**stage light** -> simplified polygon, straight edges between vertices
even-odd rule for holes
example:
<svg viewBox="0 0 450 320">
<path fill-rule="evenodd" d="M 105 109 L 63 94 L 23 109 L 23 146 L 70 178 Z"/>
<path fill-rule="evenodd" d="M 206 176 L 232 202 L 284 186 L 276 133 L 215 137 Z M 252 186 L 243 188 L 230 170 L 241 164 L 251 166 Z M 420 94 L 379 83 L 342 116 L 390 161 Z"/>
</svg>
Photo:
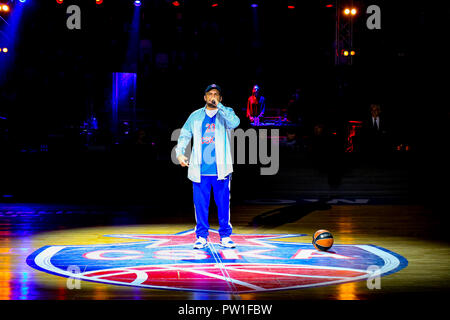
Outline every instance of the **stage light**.
<svg viewBox="0 0 450 320">
<path fill-rule="evenodd" d="M 19 0 L 19 2 L 24 3 L 27 1 L 25 0 Z"/>
<path fill-rule="evenodd" d="M 348 56 L 349 54 L 350 53 L 346 50 L 344 50 L 343 53 L 344 56 Z"/>
<path fill-rule="evenodd" d="M 96 4 L 99 5 L 103 3 L 103 0 L 95 0 Z"/>
<path fill-rule="evenodd" d="M 253 8 L 257 8 L 258 6 L 258 4 L 254 3 L 255 4 L 251 4 L 252 9 Z"/>
<path fill-rule="evenodd" d="M 7 53 L 8 52 L 8 48 L 3 48 L 2 51 L 3 53 Z"/>
<path fill-rule="evenodd" d="M 287 7 L 289 10 L 293 10 L 295 9 L 297 4 L 297 0 L 287 0 Z"/>
<path fill-rule="evenodd" d="M 223 7 L 223 1 L 219 0 L 208 0 L 208 5 L 209 5 L 214 8 Z M 253 1 L 251 2 L 255 2 L 257 1 Z"/>
<path fill-rule="evenodd" d="M 178 1 L 173 1 L 172 4 L 173 6 L 178 7 L 180 6 L 180 2 Z"/>
<path fill-rule="evenodd" d="M 349 15 L 351 14 L 352 16 L 356 15 L 357 11 L 357 9 L 355 8 L 345 8 L 343 12 L 345 15 Z"/>
<path fill-rule="evenodd" d="M 352 56 L 356 54 L 355 51 L 351 50 L 353 51 L 350 51 L 350 53 Z"/>
<path fill-rule="evenodd" d="M 64 0 L 57 0 L 55 1 L 59 4 L 62 4 Z"/>
<path fill-rule="evenodd" d="M 5 4 L 4 4 L 0 6 L 0 11 L 9 12 L 9 6 Z"/>
<path fill-rule="evenodd" d="M 141 1 L 139 0 L 135 0 L 134 3 L 134 5 L 138 7 L 141 6 Z"/>
</svg>

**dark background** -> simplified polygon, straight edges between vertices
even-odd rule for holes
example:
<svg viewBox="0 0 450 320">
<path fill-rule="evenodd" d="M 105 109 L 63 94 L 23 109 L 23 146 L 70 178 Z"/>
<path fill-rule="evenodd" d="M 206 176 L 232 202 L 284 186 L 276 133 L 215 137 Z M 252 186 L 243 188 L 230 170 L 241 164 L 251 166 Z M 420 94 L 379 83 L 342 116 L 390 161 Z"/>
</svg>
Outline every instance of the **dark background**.
<svg viewBox="0 0 450 320">
<path fill-rule="evenodd" d="M 431 74 L 446 65 L 430 66 L 445 57 L 445 19 L 450 13 L 447 5 L 428 6 L 408 1 L 353 1 L 359 11 L 354 23 L 353 43 L 357 53 L 351 66 L 334 65 L 335 8 L 324 7 L 330 1 L 297 1 L 295 10 L 287 9 L 288 1 L 260 1 L 257 9 L 250 7 L 250 1 L 218 1 L 219 7 L 211 7 L 211 0 L 184 0 L 178 9 L 165 0 L 145 1 L 139 9 L 140 22 L 137 52 L 128 46 L 135 41 L 132 20 L 135 8 L 132 0 L 108 1 L 96 6 L 95 1 L 66 0 L 60 5 L 53 1 L 33 1 L 27 0 L 13 49 L 0 58 L 2 69 L 0 100 L 0 115 L 6 118 L 2 123 L 2 194 L 12 194 L 13 199 L 45 201 L 110 201 L 120 199 L 145 202 L 184 188 L 190 190 L 185 171 L 170 162 L 170 152 L 176 143 L 170 141 L 171 131 L 181 127 L 191 112 L 203 106 L 203 90 L 211 83 L 218 83 L 223 89 L 224 105 L 232 107 L 241 119 L 241 127 L 246 128 L 245 113 L 246 101 L 254 84 L 260 84 L 269 109 L 284 109 L 297 88 L 301 89 L 301 106 L 308 124 L 299 134 L 307 139 L 313 135 L 313 126 L 321 122 L 327 130 L 338 134 L 329 150 L 343 151 L 344 125 L 349 120 L 366 120 L 370 103 L 379 103 L 390 124 L 392 150 L 398 144 L 409 144 L 409 153 L 400 155 L 391 152 L 366 170 L 382 170 L 378 164 L 395 163 L 398 168 L 414 169 L 405 178 L 415 186 L 413 195 L 424 194 L 423 198 L 430 199 L 429 182 L 429 159 L 434 137 L 448 125 L 448 107 L 431 100 L 436 97 L 427 91 L 429 85 L 437 79 Z M 137 128 L 145 129 L 150 147 L 143 151 L 116 145 L 110 135 L 111 77 L 112 72 L 137 72 Z M 94 148 L 86 148 L 78 127 L 93 113 L 99 119 L 99 132 Z M 381 7 L 381 30 L 368 30 L 366 7 L 375 3 Z M 68 30 L 66 9 L 72 3 L 81 7 L 81 30 Z M 281 161 L 295 171 L 312 159 L 305 148 L 297 159 Z M 236 166 L 236 172 L 247 180 L 258 179 L 254 166 Z M 346 155 L 338 165 L 367 163 L 355 155 Z M 444 117 L 434 117 L 433 111 L 442 107 Z M 160 56 L 167 57 L 167 64 L 158 63 Z M 339 182 L 332 191 L 339 192 Z"/>
</svg>

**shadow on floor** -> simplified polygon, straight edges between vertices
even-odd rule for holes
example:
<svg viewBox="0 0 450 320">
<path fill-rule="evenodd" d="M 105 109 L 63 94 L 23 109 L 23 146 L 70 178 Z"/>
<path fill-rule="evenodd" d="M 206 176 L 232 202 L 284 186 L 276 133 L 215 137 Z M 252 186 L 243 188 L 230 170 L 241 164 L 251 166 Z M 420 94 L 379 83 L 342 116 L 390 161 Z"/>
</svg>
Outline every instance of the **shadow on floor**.
<svg viewBox="0 0 450 320">
<path fill-rule="evenodd" d="M 331 205 L 327 204 L 325 199 L 324 200 L 312 203 L 306 203 L 299 201 L 292 205 L 268 211 L 261 214 L 252 219 L 252 221 L 247 225 L 254 227 L 277 227 L 285 224 L 294 222 L 304 217 L 310 213 L 317 210 L 327 210 L 331 208 Z"/>
</svg>

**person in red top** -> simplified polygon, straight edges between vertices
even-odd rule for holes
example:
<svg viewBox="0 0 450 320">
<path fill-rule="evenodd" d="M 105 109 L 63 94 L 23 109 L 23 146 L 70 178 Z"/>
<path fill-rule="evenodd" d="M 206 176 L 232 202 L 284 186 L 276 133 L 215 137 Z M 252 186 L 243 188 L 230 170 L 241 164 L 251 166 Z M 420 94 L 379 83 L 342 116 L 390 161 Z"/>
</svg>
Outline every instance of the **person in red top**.
<svg viewBox="0 0 450 320">
<path fill-rule="evenodd" d="M 246 115 L 254 125 L 259 125 L 259 120 L 261 116 L 263 116 L 265 109 L 265 98 L 261 95 L 259 86 L 255 85 L 253 88 L 252 93 L 252 97 L 251 95 L 248 99 L 247 106 L 247 115 Z"/>
</svg>

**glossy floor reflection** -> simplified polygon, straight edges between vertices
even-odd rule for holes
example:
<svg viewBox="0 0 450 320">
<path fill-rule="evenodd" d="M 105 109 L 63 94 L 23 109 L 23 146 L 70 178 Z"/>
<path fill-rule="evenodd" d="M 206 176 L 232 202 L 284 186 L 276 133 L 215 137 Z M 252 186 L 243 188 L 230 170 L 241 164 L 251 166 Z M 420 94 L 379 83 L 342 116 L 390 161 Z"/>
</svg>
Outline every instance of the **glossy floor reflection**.
<svg viewBox="0 0 450 320">
<path fill-rule="evenodd" d="M 191 229 L 193 221 L 182 214 L 167 215 L 163 218 L 153 216 L 153 208 L 112 208 L 85 206 L 31 204 L 2 204 L 0 210 L 0 300 L 16 300 L 49 299 L 53 300 L 78 299 L 104 300 L 109 299 L 221 299 L 326 299 L 353 300 L 389 297 L 405 294 L 418 294 L 449 292 L 450 274 L 450 247 L 447 240 L 438 232 L 442 227 L 429 210 L 421 206 L 395 205 L 334 205 L 318 208 L 308 208 L 305 214 L 286 217 L 292 213 L 283 209 L 287 205 L 265 205 L 251 204 L 235 206 L 232 211 L 234 234 L 305 234 L 309 236 L 277 239 L 281 243 L 308 243 L 311 235 L 318 229 L 325 228 L 331 231 L 335 238 L 335 245 L 370 244 L 395 252 L 408 260 L 408 266 L 395 273 L 381 277 L 381 289 L 369 290 L 366 281 L 361 281 L 289 290 L 242 292 L 238 290 L 226 292 L 184 291 L 174 289 L 168 290 L 99 283 L 81 280 L 79 289 L 69 284 L 70 279 L 32 268 L 26 262 L 27 257 L 37 250 L 46 246 L 70 246 L 123 244 L 144 241 L 131 238 L 104 236 L 113 235 L 175 234 Z M 247 254 L 248 261 L 265 258 L 270 255 L 281 257 L 288 251 L 249 248 Z M 230 258 L 239 253 L 221 251 L 216 247 L 221 271 L 228 270 L 226 264 L 230 262 L 222 257 Z M 105 254 L 105 257 L 123 258 L 123 253 L 114 253 L 118 256 Z M 283 283 L 280 274 L 274 276 L 277 283 Z M 270 220 L 260 218 L 267 217 L 270 211 Z M 211 225 L 214 229 L 214 218 Z"/>
</svg>

